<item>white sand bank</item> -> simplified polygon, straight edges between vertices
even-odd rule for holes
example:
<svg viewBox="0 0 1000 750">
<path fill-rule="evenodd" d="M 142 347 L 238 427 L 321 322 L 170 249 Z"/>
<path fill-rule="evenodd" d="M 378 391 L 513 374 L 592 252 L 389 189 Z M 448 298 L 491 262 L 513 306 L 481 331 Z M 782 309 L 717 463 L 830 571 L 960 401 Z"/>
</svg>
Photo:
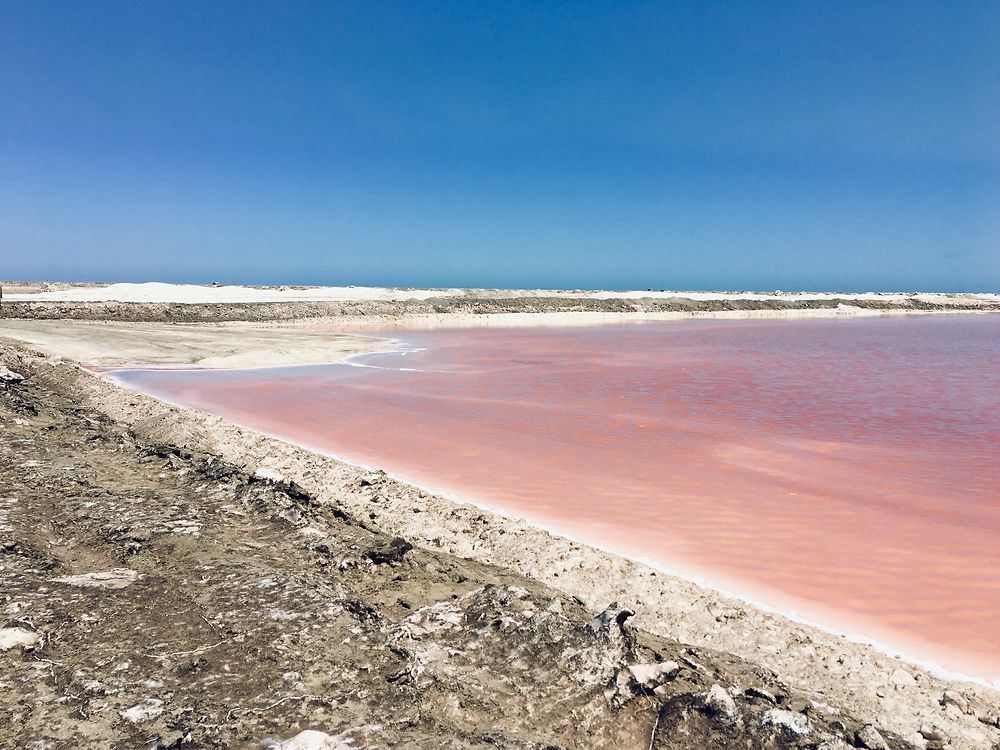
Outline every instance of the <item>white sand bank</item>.
<svg viewBox="0 0 1000 750">
<path fill-rule="evenodd" d="M 220 303 L 258 303 L 312 301 L 389 301 L 422 300 L 434 297 L 461 295 L 463 290 L 451 289 L 394 289 L 370 287 L 307 287 L 291 286 L 269 287 L 184 285 L 150 282 L 137 284 L 122 283 L 90 287 L 62 289 L 32 293 L 17 293 L 5 294 L 4 298 L 13 301 L 114 302 L 188 303 L 193 304 Z"/>
<path fill-rule="evenodd" d="M 67 358 L 97 367 L 152 365 L 162 367 L 252 368 L 337 362 L 345 357 L 383 349 L 386 341 L 360 335 L 321 330 L 283 329 L 242 324 L 214 324 L 182 325 L 163 323 L 127 323 L 60 320 L 15 320 L 0 320 L 0 335 L 21 341 L 48 355 Z"/>
</svg>

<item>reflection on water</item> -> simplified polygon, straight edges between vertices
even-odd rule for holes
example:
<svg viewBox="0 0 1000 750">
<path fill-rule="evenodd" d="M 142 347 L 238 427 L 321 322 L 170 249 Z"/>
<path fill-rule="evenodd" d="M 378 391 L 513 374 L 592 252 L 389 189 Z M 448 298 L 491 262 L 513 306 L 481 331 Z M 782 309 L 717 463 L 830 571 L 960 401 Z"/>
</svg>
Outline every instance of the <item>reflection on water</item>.
<svg viewBox="0 0 1000 750">
<path fill-rule="evenodd" d="M 360 358 L 361 367 L 341 365 L 248 371 L 124 371 L 116 376 L 145 391 L 230 418 L 239 423 L 387 470 L 410 480 L 519 514 L 578 537 L 682 571 L 849 632 L 873 637 L 948 668 L 993 679 L 1000 676 L 1000 399 L 1000 316 L 778 321 L 679 321 L 577 329 L 481 329 L 397 332 L 414 350 Z"/>
</svg>

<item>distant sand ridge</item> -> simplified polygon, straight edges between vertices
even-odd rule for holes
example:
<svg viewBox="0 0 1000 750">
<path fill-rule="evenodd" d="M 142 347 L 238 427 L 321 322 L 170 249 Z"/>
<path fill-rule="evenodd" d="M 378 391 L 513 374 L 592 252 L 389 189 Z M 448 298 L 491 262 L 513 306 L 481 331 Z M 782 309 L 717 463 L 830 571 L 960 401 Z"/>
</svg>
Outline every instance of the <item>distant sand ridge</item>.
<svg viewBox="0 0 1000 750">
<path fill-rule="evenodd" d="M 0 313 L 0 332 L 50 353 L 105 367 L 133 364 L 212 367 L 260 367 L 335 362 L 346 356 L 379 349 L 385 342 L 347 333 L 399 327 L 581 325 L 606 324 L 638 320 L 668 320 L 692 317 L 751 318 L 847 317 L 860 315 L 1000 312 L 1000 294 L 713 292 L 458 289 L 416 289 L 361 287 L 266 287 L 179 285 L 158 283 L 94 285 L 29 282 L 3 282 L 4 295 Z"/>
<path fill-rule="evenodd" d="M 11 301 L 102 302 L 140 302 L 198 304 L 333 301 L 407 301 L 454 297 L 500 299 L 544 298 L 551 299 L 633 300 L 648 299 L 655 300 L 676 299 L 733 301 L 737 300 L 789 302 L 843 300 L 896 303 L 914 300 L 925 303 L 947 305 L 980 305 L 1000 304 L 1000 294 L 952 294 L 932 292 L 902 293 L 805 292 L 637 290 L 533 290 L 458 288 L 397 288 L 350 286 L 222 286 L 158 283 L 122 283 L 89 286 L 79 285 L 52 285 L 37 283 L 15 282 L 4 296 Z"/>
</svg>

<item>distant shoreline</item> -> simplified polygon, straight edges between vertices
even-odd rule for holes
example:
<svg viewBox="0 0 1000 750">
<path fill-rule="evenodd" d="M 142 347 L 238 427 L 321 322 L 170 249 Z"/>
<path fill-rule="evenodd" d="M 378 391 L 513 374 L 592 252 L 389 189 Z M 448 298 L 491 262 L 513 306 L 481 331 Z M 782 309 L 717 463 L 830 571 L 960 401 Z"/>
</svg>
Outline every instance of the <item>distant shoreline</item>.
<svg viewBox="0 0 1000 750">
<path fill-rule="evenodd" d="M 19 293 L 5 293 L 0 319 L 115 321 L 125 323 L 254 323 L 310 325 L 392 326 L 462 325 L 581 324 L 628 319 L 660 320 L 687 317 L 777 317 L 952 312 L 1000 312 L 1000 294 L 880 293 L 840 294 L 835 293 L 683 292 L 664 291 L 602 292 L 543 290 L 406 289 L 346 287 L 289 288 L 226 287 L 156 284 L 85 286 L 22 284 L 10 286 Z"/>
<path fill-rule="evenodd" d="M 541 312 L 475 313 L 456 311 L 445 313 L 351 314 L 293 319 L 199 321 L 150 319 L 132 303 L 118 303 L 128 309 L 129 315 L 109 314 L 105 306 L 98 303 L 76 303 L 97 317 L 58 316 L 58 308 L 38 317 L 0 317 L 0 336 L 7 336 L 51 356 L 70 358 L 96 368 L 163 367 L 171 369 L 212 368 L 252 369 L 338 363 L 353 356 L 385 351 L 386 340 L 378 335 L 403 330 L 446 328 L 630 325 L 646 321 L 719 320 L 847 320 L 877 316 L 903 316 L 1000 314 L 1000 309 L 879 309 L 850 307 L 773 310 L 725 310 L 706 312 Z M 211 310 L 200 309 L 199 313 L 211 314 Z"/>
<path fill-rule="evenodd" d="M 651 289 L 618 290 L 608 289 L 530 289 L 474 287 L 371 287 L 367 286 L 174 284 L 158 282 L 116 283 L 0 281 L 6 298 L 12 301 L 107 302 L 204 304 L 314 301 L 405 301 L 462 297 L 472 299 L 616 299 L 643 300 L 654 299 L 789 301 L 856 300 L 899 302 L 911 300 L 933 303 L 1000 302 L 1000 292 L 954 292 L 928 291 L 858 292 L 831 290 L 824 291 Z"/>
</svg>

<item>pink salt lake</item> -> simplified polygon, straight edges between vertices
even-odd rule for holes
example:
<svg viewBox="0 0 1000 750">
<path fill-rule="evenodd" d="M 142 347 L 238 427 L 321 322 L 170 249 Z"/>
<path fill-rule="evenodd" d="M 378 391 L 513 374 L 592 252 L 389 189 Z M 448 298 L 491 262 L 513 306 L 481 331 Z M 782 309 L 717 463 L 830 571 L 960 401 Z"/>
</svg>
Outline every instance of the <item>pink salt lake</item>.
<svg viewBox="0 0 1000 750">
<path fill-rule="evenodd" d="M 347 364 L 241 371 L 118 371 L 114 377 L 152 395 L 217 414 L 251 428 L 390 472 L 404 479 L 532 520 L 556 531 L 689 575 L 845 633 L 870 638 L 953 671 L 994 681 L 1000 674 L 1000 316 L 774 321 L 677 321 L 580 328 L 456 329 L 385 334 L 407 344 L 397 352 L 360 357 Z"/>
</svg>

